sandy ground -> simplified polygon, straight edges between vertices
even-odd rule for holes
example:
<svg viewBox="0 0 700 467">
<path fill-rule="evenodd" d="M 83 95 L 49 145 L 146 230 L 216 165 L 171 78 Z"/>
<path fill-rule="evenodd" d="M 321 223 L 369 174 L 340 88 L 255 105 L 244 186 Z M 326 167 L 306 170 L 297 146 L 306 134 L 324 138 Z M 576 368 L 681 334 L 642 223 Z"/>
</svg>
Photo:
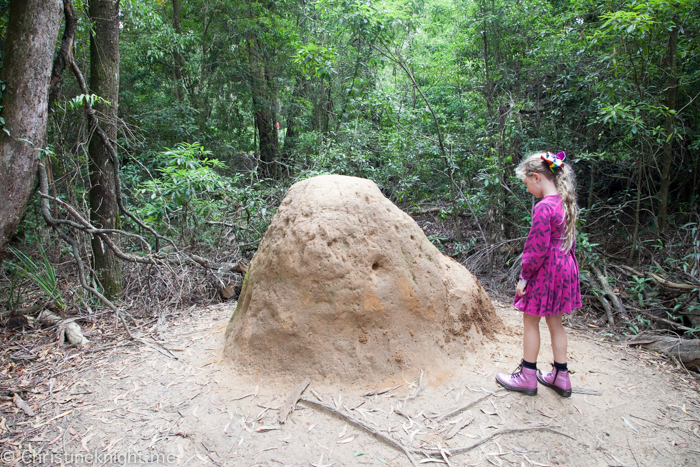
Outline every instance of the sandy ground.
<svg viewBox="0 0 700 467">
<path fill-rule="evenodd" d="M 496 303 L 497 311 L 507 324 L 508 332 L 476 352 L 469 353 L 448 378 L 425 369 L 422 388 L 413 399 L 406 399 L 418 390 L 419 369 L 407 369 L 380 395 L 362 396 L 369 391 L 385 388 L 313 381 L 303 396 L 316 401 L 313 391 L 327 403 L 349 414 L 376 430 L 420 451 L 443 449 L 445 457 L 435 456 L 432 462 L 420 452 L 413 453 L 415 464 L 450 461 L 450 465 L 545 466 L 700 466 L 700 404 L 696 377 L 684 373 L 663 359 L 644 351 L 608 342 L 600 334 L 569 329 L 570 361 L 574 386 L 590 393 L 563 398 L 544 386 L 534 398 L 501 390 L 494 380 L 497 371 L 513 371 L 520 358 L 520 314 L 509 305 Z M 177 360 L 147 346 L 131 346 L 93 354 L 90 370 L 78 380 L 59 380 L 51 398 L 54 403 L 28 423 L 45 423 L 45 433 L 23 446 L 3 446 L 2 462 L 9 465 L 22 453 L 26 465 L 88 465 L 345 466 L 368 465 L 411 466 L 406 454 L 332 414 L 299 404 L 285 425 L 277 422 L 278 409 L 297 382 L 276 380 L 267 375 L 241 376 L 221 359 L 225 327 L 233 309 L 231 304 L 212 306 L 168 324 L 164 346 L 172 350 Z M 451 449 L 469 446 L 501 429 L 526 427 L 526 431 L 499 434 L 466 453 L 446 455 Z M 548 370 L 551 351 L 543 319 L 540 368 Z M 455 415 L 441 420 L 435 416 L 475 401 L 479 402 Z M 447 440 L 462 425 L 466 425 Z"/>
</svg>

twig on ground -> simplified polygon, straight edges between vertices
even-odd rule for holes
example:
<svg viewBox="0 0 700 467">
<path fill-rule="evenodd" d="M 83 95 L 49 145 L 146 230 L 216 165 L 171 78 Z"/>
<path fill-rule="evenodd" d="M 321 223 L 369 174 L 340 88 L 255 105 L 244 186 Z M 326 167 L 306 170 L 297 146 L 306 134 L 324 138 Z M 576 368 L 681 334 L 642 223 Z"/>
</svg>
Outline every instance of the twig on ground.
<svg viewBox="0 0 700 467">
<path fill-rule="evenodd" d="M 418 387 L 414 393 L 405 398 L 402 405 L 402 409 L 405 410 L 407 402 L 412 399 L 416 398 L 417 396 L 423 388 L 423 376 L 424 372 L 421 368 L 420 373 L 419 383 Z"/>
<path fill-rule="evenodd" d="M 465 453 L 487 442 L 500 435 L 511 433 L 517 433 L 531 431 L 547 431 L 567 437 L 571 439 L 576 439 L 565 433 L 563 433 L 547 426 L 531 426 L 533 427 L 510 428 L 506 428 L 498 430 L 491 434 L 477 441 L 469 446 L 459 448 L 449 449 L 449 454 L 453 456 L 459 454 Z M 435 456 L 443 455 L 437 450 L 426 451 L 413 449 L 414 452 L 420 452 L 428 455 Z"/>
<path fill-rule="evenodd" d="M 592 264 L 591 263 L 590 267 L 597 279 L 605 293 L 608 296 L 615 307 L 625 320 L 629 320 L 629 317 L 627 311 L 622 303 L 621 299 L 617 296 L 612 288 L 609 283 L 607 279 L 602 273 L 599 268 Z"/>
<path fill-rule="evenodd" d="M 294 407 L 307 387 L 308 387 L 311 381 L 309 378 L 305 378 L 302 382 L 291 391 L 279 411 L 278 416 L 278 422 L 283 425 L 294 409 Z"/>
<path fill-rule="evenodd" d="M 304 398 L 300 398 L 299 401 L 314 408 L 320 408 L 340 417 L 354 425 L 364 430 L 378 439 L 390 445 L 396 449 L 404 453 L 414 467 L 417 467 L 417 463 L 413 458 L 409 450 L 398 442 L 367 425 L 360 420 L 335 408 L 328 404 Z"/>
<path fill-rule="evenodd" d="M 487 394 L 470 402 L 467 404 L 452 410 L 442 415 L 437 416 L 436 422 L 440 422 L 445 419 L 453 416 L 471 407 L 494 394 Z M 496 391 L 497 393 L 502 391 Z"/>
</svg>

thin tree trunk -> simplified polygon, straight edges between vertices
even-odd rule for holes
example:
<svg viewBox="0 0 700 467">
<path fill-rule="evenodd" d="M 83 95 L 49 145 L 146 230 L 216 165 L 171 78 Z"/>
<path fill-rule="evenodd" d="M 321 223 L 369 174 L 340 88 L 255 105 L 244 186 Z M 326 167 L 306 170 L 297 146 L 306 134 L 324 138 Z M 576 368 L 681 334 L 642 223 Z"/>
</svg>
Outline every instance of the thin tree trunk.
<svg viewBox="0 0 700 467">
<path fill-rule="evenodd" d="M 634 226 L 633 233 L 632 243 L 628 260 L 628 264 L 632 265 L 637 248 L 641 204 L 642 180 L 642 157 L 640 156 L 638 160 L 638 167 L 637 174 L 638 178 L 637 187 L 637 196 L 635 214 L 635 222 Z"/>
<path fill-rule="evenodd" d="M 593 206 L 594 193 L 594 189 L 596 170 L 597 165 L 592 161 L 590 165 L 590 170 L 589 189 L 587 201 L 587 210 L 589 213 Z"/>
<path fill-rule="evenodd" d="M 324 130 L 323 130 L 325 134 L 329 134 L 330 123 L 331 117 L 333 111 L 332 92 L 332 83 L 329 77 L 325 98 L 324 113 L 325 120 L 324 118 Z"/>
<path fill-rule="evenodd" d="M 53 111 L 54 104 L 62 87 L 62 81 L 63 73 L 71 58 L 77 30 L 77 19 L 72 0 L 63 0 L 63 5 L 65 21 L 65 26 L 60 49 L 53 63 L 49 93 L 49 112 Z"/>
<path fill-rule="evenodd" d="M 282 151 L 282 155 L 285 161 L 289 160 L 294 152 L 299 134 L 299 121 L 298 123 L 299 113 L 297 101 L 302 97 L 302 91 L 305 85 L 300 77 L 299 81 L 295 84 L 292 96 L 292 102 L 289 104 L 286 117 L 286 131 Z"/>
<path fill-rule="evenodd" d="M 100 124 L 110 141 L 116 141 L 119 79 L 119 0 L 90 0 L 89 13 L 93 27 L 90 45 L 90 91 L 110 103 L 95 102 L 94 109 L 107 117 Z M 89 195 L 91 211 L 90 215 L 92 224 L 99 228 L 106 229 L 115 229 L 118 210 L 115 192 L 115 170 L 108 148 L 95 133 L 89 143 L 91 189 Z M 108 298 L 118 296 L 121 292 L 121 270 L 113 251 L 105 246 L 99 237 L 95 236 L 91 240 L 94 267 L 105 294 Z"/>
<path fill-rule="evenodd" d="M 668 196 L 670 184 L 670 173 L 673 157 L 673 145 L 674 115 L 668 113 L 665 120 L 665 132 L 667 139 L 664 144 L 663 151 L 661 181 L 659 193 L 658 220 L 660 233 L 664 233 L 667 227 L 668 213 L 667 214 L 668 202 Z M 678 18 L 674 15 L 673 19 L 674 25 L 669 36 L 667 61 L 668 65 L 668 82 L 667 105 L 669 111 L 676 111 L 676 101 L 678 80 L 676 75 L 677 61 L 677 46 L 679 30 L 675 24 Z"/>
<path fill-rule="evenodd" d="M 77 16 L 74 9 L 73 0 L 63 0 L 65 26 L 60 48 L 54 60 L 51 76 L 51 82 L 49 92 L 49 104 L 48 108 L 50 116 L 55 116 L 54 111 L 55 103 L 59 96 L 62 88 L 63 80 L 63 74 L 72 57 L 77 31 Z M 57 196 L 53 163 L 50 157 L 46 157 L 46 171 L 51 194 L 55 199 Z M 58 204 L 53 202 L 53 214 L 54 218 L 58 218 Z M 63 146 L 61 137 L 59 134 L 59 147 Z M 59 156 L 58 160 L 62 160 Z"/>
<path fill-rule="evenodd" d="M 254 117 L 259 136 L 259 149 L 262 166 L 263 174 L 267 176 L 274 174 L 274 163 L 276 159 L 278 146 L 277 141 L 277 132 L 275 124 L 275 114 L 273 108 L 273 101 L 270 91 L 269 79 L 266 75 L 266 71 L 256 39 L 252 38 L 248 41 L 249 47 L 249 64 L 251 75 Z"/>
<path fill-rule="evenodd" d="M 0 137 L 0 264 L 1 266 L 10 241 L 14 235 L 32 191 L 40 155 L 45 146 L 48 111 L 48 96 L 54 48 L 58 35 L 63 3 L 59 0 L 11 0 L 3 53 L 3 64 L 0 77 L 6 88 L 2 94 L 2 111 L 0 115 L 4 120 Z"/>
<path fill-rule="evenodd" d="M 182 71 L 183 67 L 184 59 L 178 48 L 175 48 L 172 53 L 174 61 L 173 73 L 174 81 L 174 89 L 176 98 L 181 102 L 183 101 L 185 96 Z M 181 10 L 182 6 L 179 0 L 172 0 L 173 16 L 173 28 L 178 35 L 182 35 L 180 19 Z"/>
</svg>

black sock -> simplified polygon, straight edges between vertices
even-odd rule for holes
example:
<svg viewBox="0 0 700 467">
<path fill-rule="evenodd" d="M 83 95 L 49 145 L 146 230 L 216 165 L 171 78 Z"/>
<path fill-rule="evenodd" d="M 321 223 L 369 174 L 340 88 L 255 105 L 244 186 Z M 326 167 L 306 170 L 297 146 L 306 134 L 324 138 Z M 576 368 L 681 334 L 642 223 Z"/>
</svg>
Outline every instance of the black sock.
<svg viewBox="0 0 700 467">
<path fill-rule="evenodd" d="M 567 363 L 560 363 L 554 362 L 553 364 L 555 368 L 561 372 L 565 372 L 568 371 Z"/>
<path fill-rule="evenodd" d="M 523 367 L 526 368 L 533 370 L 535 370 L 537 369 L 536 364 L 536 362 L 529 362 L 523 359 L 522 362 Z"/>
</svg>

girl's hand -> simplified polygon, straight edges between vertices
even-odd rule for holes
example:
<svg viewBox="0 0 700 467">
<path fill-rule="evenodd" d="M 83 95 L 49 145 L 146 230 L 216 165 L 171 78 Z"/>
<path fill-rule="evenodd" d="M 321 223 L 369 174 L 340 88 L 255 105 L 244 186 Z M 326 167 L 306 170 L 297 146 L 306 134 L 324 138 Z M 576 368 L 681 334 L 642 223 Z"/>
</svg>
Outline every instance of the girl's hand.
<svg viewBox="0 0 700 467">
<path fill-rule="evenodd" d="M 520 280 L 517 285 L 516 292 L 518 296 L 522 297 L 526 295 L 526 291 L 525 290 L 527 285 L 527 281 L 523 280 Z"/>
</svg>

